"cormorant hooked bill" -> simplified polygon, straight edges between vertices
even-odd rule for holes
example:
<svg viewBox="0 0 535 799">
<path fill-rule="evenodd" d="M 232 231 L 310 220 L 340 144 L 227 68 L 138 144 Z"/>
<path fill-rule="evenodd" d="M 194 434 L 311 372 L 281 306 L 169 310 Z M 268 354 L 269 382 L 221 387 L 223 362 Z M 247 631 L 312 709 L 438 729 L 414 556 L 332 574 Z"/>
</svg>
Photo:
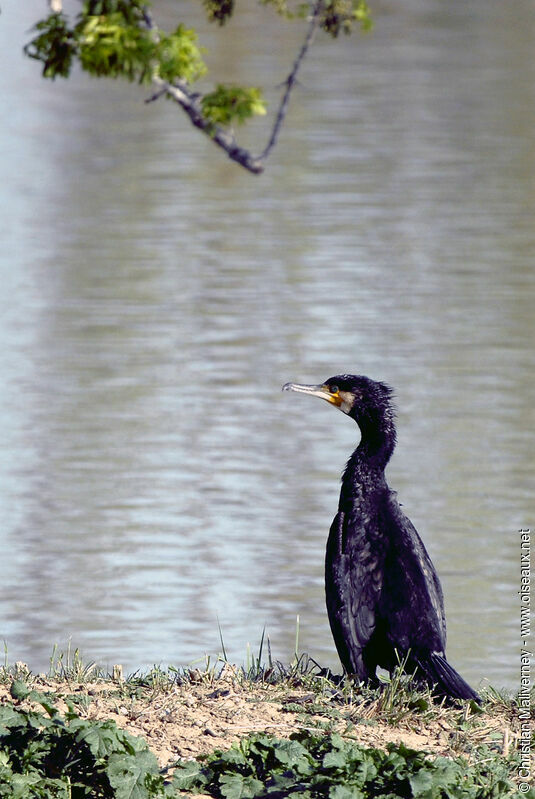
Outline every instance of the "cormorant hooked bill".
<svg viewBox="0 0 535 799">
<path fill-rule="evenodd" d="M 327 542 L 325 579 L 328 617 L 339 657 L 346 672 L 362 681 L 376 682 L 376 670 L 378 666 L 391 672 L 401 660 L 406 660 L 405 669 L 433 687 L 439 695 L 480 701 L 478 695 L 460 676 L 445 659 L 446 627 L 442 589 L 432 562 L 415 528 L 402 511 L 394 492 L 387 486 L 384 471 L 396 444 L 395 414 L 391 399 L 393 390 L 385 384 L 365 377 L 345 374 L 332 377 L 319 386 L 286 383 L 282 389 L 301 392 L 325 399 L 355 420 L 361 430 L 361 441 L 349 460 L 343 475 L 338 511 L 331 526 Z"/>
</svg>

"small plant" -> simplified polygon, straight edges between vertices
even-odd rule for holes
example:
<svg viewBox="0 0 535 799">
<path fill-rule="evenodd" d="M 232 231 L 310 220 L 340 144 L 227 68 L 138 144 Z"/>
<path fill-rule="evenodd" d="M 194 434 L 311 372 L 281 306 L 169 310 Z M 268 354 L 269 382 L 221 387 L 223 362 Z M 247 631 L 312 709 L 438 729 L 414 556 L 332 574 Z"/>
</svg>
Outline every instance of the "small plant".
<svg viewBox="0 0 535 799">
<path fill-rule="evenodd" d="M 117 727 L 112 720 L 100 722 L 84 720 L 77 715 L 71 702 L 67 702 L 68 710 L 63 718 L 45 694 L 30 690 L 21 680 L 12 682 L 11 695 L 16 704 L 0 706 L 0 797 L 18 797 L 25 799 L 33 797 L 66 799 L 90 797 L 96 799 L 147 799 L 164 794 L 164 779 L 159 773 L 157 761 L 144 740 L 133 736 Z M 21 708 L 16 705 L 23 700 L 32 701 L 41 705 L 45 712 Z"/>
<path fill-rule="evenodd" d="M 222 799 L 277 797 L 351 799 L 410 797 L 417 799 L 487 799 L 510 796 L 513 786 L 506 775 L 506 766 L 494 763 L 492 769 L 485 765 L 469 768 L 464 760 L 439 757 L 431 761 L 425 754 L 400 745 L 389 744 L 387 751 L 365 748 L 339 735 L 317 736 L 304 732 L 282 739 L 256 734 L 243 739 L 226 752 L 219 751 L 196 761 L 181 761 L 174 772 L 173 785 L 181 791 L 200 792 Z"/>
<path fill-rule="evenodd" d="M 59 678 L 69 681 L 81 683 L 87 682 L 91 678 L 102 676 L 101 670 L 95 662 L 84 663 L 78 648 L 72 650 L 71 643 L 69 640 L 66 652 L 59 652 L 56 644 L 54 647 L 49 662 L 50 663 L 48 676 L 52 678 Z"/>
</svg>

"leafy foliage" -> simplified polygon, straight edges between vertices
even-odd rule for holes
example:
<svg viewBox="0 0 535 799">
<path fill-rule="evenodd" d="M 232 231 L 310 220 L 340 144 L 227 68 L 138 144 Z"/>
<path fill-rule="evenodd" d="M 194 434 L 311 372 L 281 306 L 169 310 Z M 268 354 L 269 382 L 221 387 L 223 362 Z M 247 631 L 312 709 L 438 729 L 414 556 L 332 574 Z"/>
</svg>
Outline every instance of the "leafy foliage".
<svg viewBox="0 0 535 799">
<path fill-rule="evenodd" d="M 342 31 L 348 35 L 352 32 L 354 23 L 358 23 L 363 31 L 368 31 L 373 27 L 369 8 L 365 0 L 326 0 L 320 8 L 320 27 L 335 38 Z M 288 19 L 303 18 L 311 14 L 311 7 L 309 3 L 305 3 L 300 1 L 293 5 L 287 0 L 260 0 L 266 5 L 273 5 L 278 13 Z"/>
<path fill-rule="evenodd" d="M 82 68 L 92 76 L 118 78 L 147 83 L 157 78 L 171 84 L 179 80 L 190 85 L 207 72 L 195 31 L 179 24 L 174 31 L 168 33 L 156 27 L 149 14 L 148 5 L 137 0 L 85 0 L 81 12 L 71 26 L 64 14 L 53 13 L 35 25 L 36 36 L 25 46 L 25 54 L 43 64 L 43 76 L 47 78 L 68 77 L 74 62 L 78 60 Z M 236 123 L 241 124 L 255 114 L 266 114 L 260 89 L 218 85 L 215 89 L 202 97 L 201 106 L 207 122 L 224 126 Z M 222 23 L 232 14 L 233 0 L 205 0 L 208 16 Z"/>
<path fill-rule="evenodd" d="M 26 698 L 41 704 L 46 713 L 5 705 L 0 707 L 0 797 L 58 799 L 91 797 L 95 799 L 144 799 L 164 795 L 165 791 L 163 777 L 159 774 L 157 760 L 143 739 L 137 738 L 120 729 L 110 720 L 102 722 L 84 720 L 75 713 L 72 704 L 63 719 L 45 694 L 28 690 L 24 683 L 16 680 L 11 687 L 11 694 L 15 700 Z"/>
<path fill-rule="evenodd" d="M 149 11 L 149 3 L 138 0 L 84 0 L 81 11 L 72 24 L 64 13 L 52 13 L 35 25 L 36 36 L 24 47 L 25 54 L 43 64 L 43 76 L 47 78 L 68 77 L 76 59 L 87 73 L 97 77 L 124 78 L 146 84 L 156 77 L 170 83 L 177 80 L 193 83 L 207 72 L 195 31 L 180 25 L 169 34 L 155 26 Z M 219 85 L 201 98 L 203 113 L 210 122 L 223 125 L 240 124 L 255 114 L 265 114 L 265 106 L 259 89 Z M 371 26 L 366 0 L 327 0 L 321 9 L 319 25 L 334 37 L 342 30 L 349 33 L 355 20 L 364 28 Z M 209 19 L 223 24 L 233 13 L 234 0 L 202 0 Z M 311 6 L 301 2 L 291 11 L 288 0 L 262 0 L 274 5 L 279 13 L 289 18 L 307 16 Z"/>
<path fill-rule="evenodd" d="M 77 44 L 77 52 L 82 68 L 93 76 L 124 77 L 131 81 L 136 79 L 142 82 L 150 76 L 150 66 L 155 46 L 147 32 L 128 24 L 119 11 L 108 15 L 90 16 L 81 21 L 73 31 L 73 38 Z"/>
<path fill-rule="evenodd" d="M 43 77 L 54 79 L 58 75 L 65 78 L 69 76 L 74 57 L 77 53 L 77 46 L 71 31 L 63 14 L 51 14 L 49 17 L 37 23 L 34 29 L 39 33 L 24 49 L 25 53 L 30 57 L 43 62 Z"/>
<path fill-rule="evenodd" d="M 142 11 L 135 2 L 131 4 L 118 0 L 94 0 L 86 3 L 74 26 L 69 28 L 67 18 L 62 14 L 53 14 L 36 25 L 39 35 L 26 45 L 25 51 L 27 55 L 43 63 L 43 76 L 49 78 L 68 77 L 74 60 L 78 58 L 83 69 L 93 76 L 118 78 L 122 77 L 132 81 L 149 82 L 154 74 L 170 82 L 177 79 L 192 82 L 202 76 L 206 70 L 195 32 L 180 25 L 172 32 L 155 31 L 146 25 Z"/>
<path fill-rule="evenodd" d="M 505 797 L 514 788 L 507 777 L 505 765 L 494 770 L 469 767 L 464 761 L 444 758 L 428 759 L 425 754 L 402 746 L 389 745 L 388 751 L 364 748 L 336 734 L 320 737 L 307 732 L 294 735 L 289 740 L 273 738 L 266 735 L 254 735 L 242 740 L 227 752 L 216 752 L 202 760 L 181 762 L 174 774 L 173 784 L 180 790 L 206 793 L 222 799 L 238 799 L 291 796 L 296 798 L 329 797 L 333 799 L 393 799 L 400 797 L 410 799 L 486 799 Z"/>
<path fill-rule="evenodd" d="M 241 124 L 254 115 L 264 115 L 266 112 L 260 89 L 254 88 L 245 89 L 237 86 L 226 86 L 219 84 L 215 90 L 205 95 L 202 99 L 202 107 L 204 115 L 214 123 L 224 125 L 229 125 L 235 122 Z"/>
<path fill-rule="evenodd" d="M 264 169 L 264 163 L 275 145 L 287 111 L 290 94 L 296 84 L 297 73 L 319 26 L 335 38 L 342 31 L 350 33 L 356 21 L 364 31 L 372 26 L 366 0 L 310 0 L 308 4 L 298 0 L 259 0 L 265 4 L 272 4 L 283 17 L 309 19 L 306 36 L 284 85 L 284 89 L 266 148 L 257 156 L 237 145 L 234 132 L 224 128 L 235 124 L 241 124 L 254 115 L 266 114 L 260 88 L 217 85 L 210 93 L 191 92 L 190 85 L 207 72 L 195 32 L 180 24 L 173 32 L 168 33 L 158 28 L 152 17 L 150 0 L 82 0 L 82 9 L 72 24 L 62 12 L 54 12 L 34 26 L 35 36 L 24 48 L 26 55 L 42 63 L 44 78 L 69 77 L 74 62 L 78 61 L 83 70 L 96 77 L 125 78 L 130 81 L 155 84 L 158 91 L 148 101 L 164 96 L 175 101 L 189 117 L 193 125 L 207 135 L 235 161 L 254 174 L 260 174 Z M 223 25 L 233 13 L 235 0 L 201 0 L 209 20 Z"/>
<path fill-rule="evenodd" d="M 197 46 L 197 36 L 194 31 L 179 25 L 172 34 L 160 34 L 158 43 L 155 52 L 155 59 L 158 65 L 156 72 L 164 80 L 171 82 L 177 77 L 192 83 L 205 74 L 207 70 L 201 56 L 201 52 Z"/>
<path fill-rule="evenodd" d="M 217 21 L 221 26 L 229 19 L 233 12 L 234 8 L 234 0 L 203 0 L 203 4 L 205 8 L 209 21 Z"/>
<path fill-rule="evenodd" d="M 130 24 L 135 24 L 143 19 L 146 3 L 141 0 L 84 0 L 82 14 L 85 16 L 97 16 L 118 13 Z"/>
<path fill-rule="evenodd" d="M 341 31 L 347 34 L 351 33 L 353 26 L 355 22 L 359 23 L 362 29 L 366 31 L 371 29 L 372 25 L 369 9 L 365 0 L 329 0 L 325 7 L 321 24 L 323 29 L 333 37 L 337 37 Z"/>
<path fill-rule="evenodd" d="M 222 799 L 282 799 L 289 796 L 298 799 L 398 799 L 504 799 L 520 796 L 510 780 L 518 773 L 520 753 L 515 749 L 507 758 L 502 756 L 501 737 L 483 747 L 478 744 L 482 739 L 476 727 L 467 749 L 475 766 L 457 757 L 431 759 L 426 753 L 392 745 L 385 751 L 361 747 L 353 740 L 334 734 L 302 732 L 285 739 L 256 734 L 243 739 L 229 750 L 178 763 L 173 777 L 163 778 L 145 741 L 118 729 L 114 722 L 81 719 L 74 706 L 84 705 L 78 693 L 68 697 L 60 690 L 68 709 L 62 716 L 53 703 L 53 695 L 29 689 L 24 671 L 5 672 L 3 682 L 10 677 L 12 704 L 0 705 L 0 798 L 29 799 L 150 799 L 161 796 L 176 797 L 182 792 L 203 793 Z M 136 677 L 121 687 L 113 683 L 113 696 L 118 691 L 137 692 L 143 686 L 150 687 L 149 696 L 160 690 L 166 691 L 189 677 L 197 686 L 204 675 L 197 671 L 175 672 L 167 684 L 159 667 L 142 678 Z M 292 696 L 300 672 L 293 669 L 280 674 Z M 510 699 L 507 703 L 511 721 L 517 718 L 518 707 Z M 206 683 L 213 689 L 213 672 L 205 672 Z M 314 702 L 308 707 L 308 693 L 306 709 L 322 711 Z M 440 710 L 452 714 L 459 723 L 458 710 Z M 77 664 L 78 677 L 89 670 Z M 521 795 L 535 799 L 534 788 Z M 29 701 L 40 706 L 38 711 L 26 707 Z M 320 684 L 312 694 L 319 701 Z M 329 706 L 334 697 L 329 691 Z"/>
</svg>

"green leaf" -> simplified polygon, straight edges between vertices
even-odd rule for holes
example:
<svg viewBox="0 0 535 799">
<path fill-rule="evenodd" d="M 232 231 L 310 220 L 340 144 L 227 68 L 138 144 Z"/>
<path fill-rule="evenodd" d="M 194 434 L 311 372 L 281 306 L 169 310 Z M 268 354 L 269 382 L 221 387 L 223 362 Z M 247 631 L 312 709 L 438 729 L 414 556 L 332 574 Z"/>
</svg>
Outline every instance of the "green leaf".
<svg viewBox="0 0 535 799">
<path fill-rule="evenodd" d="M 117 729 L 106 722 L 90 725 L 86 724 L 80 719 L 78 724 L 71 722 L 70 728 L 76 732 L 75 739 L 77 744 L 85 743 L 95 758 L 103 758 L 115 751 L 117 744 Z"/>
<path fill-rule="evenodd" d="M 39 702 L 43 708 L 47 713 L 51 719 L 57 717 L 59 713 L 58 709 L 53 705 L 52 705 L 48 699 L 40 699 Z"/>
<path fill-rule="evenodd" d="M 19 680 L 13 680 L 10 687 L 10 694 L 13 699 L 18 700 L 22 700 L 26 698 L 30 692 L 30 690 L 27 685 L 23 681 Z"/>
<path fill-rule="evenodd" d="M 0 737 L 2 737 L 8 733 L 11 728 L 23 723 L 24 715 L 23 715 L 11 705 L 0 705 Z"/>
<path fill-rule="evenodd" d="M 235 123 L 242 124 L 253 115 L 266 115 L 265 103 L 262 97 L 261 90 L 257 88 L 243 88 L 235 86 L 226 86 L 219 84 L 214 91 L 204 95 L 202 99 L 202 106 L 203 114 L 214 123 L 226 126 Z"/>
<path fill-rule="evenodd" d="M 53 14 L 36 24 L 34 29 L 39 34 L 24 47 L 25 54 L 34 59 L 41 61 L 43 65 L 43 77 L 54 79 L 59 75 L 66 78 L 70 73 L 72 63 L 76 53 L 76 44 L 72 37 L 72 33 L 63 14 Z"/>
<path fill-rule="evenodd" d="M 251 776 L 244 776 L 240 774 L 232 774 L 228 775 L 222 775 L 220 779 L 220 789 L 221 795 L 227 799 L 254 799 L 263 788 L 263 783 Z"/>
<path fill-rule="evenodd" d="M 202 764 L 197 761 L 193 760 L 180 762 L 174 772 L 173 779 L 173 784 L 178 790 L 189 791 L 195 788 L 200 788 L 208 784 L 209 779 L 204 770 Z"/>
<path fill-rule="evenodd" d="M 435 783 L 435 774 L 431 771 L 426 769 L 422 769 L 409 777 L 409 781 L 412 791 L 414 797 L 432 797 L 431 791 Z"/>
<path fill-rule="evenodd" d="M 157 74 L 164 80 L 171 82 L 177 78 L 190 82 L 194 82 L 205 74 L 207 70 L 201 56 L 201 52 L 197 45 L 197 34 L 193 31 L 180 24 L 172 34 L 159 33 L 159 41 L 156 46 L 154 54 L 155 62 L 154 67 Z"/>
<path fill-rule="evenodd" d="M 225 752 L 219 753 L 220 757 L 219 758 L 221 762 L 225 764 L 240 765 L 246 767 L 248 762 L 247 753 L 238 749 L 233 747 Z"/>
<path fill-rule="evenodd" d="M 343 751 L 337 750 L 333 750 L 326 753 L 323 758 L 322 764 L 324 768 L 344 769 L 347 764 L 347 758 Z"/>
<path fill-rule="evenodd" d="M 372 782 L 377 777 L 378 769 L 367 752 L 363 754 L 362 751 L 360 761 L 356 766 L 352 762 L 352 778 L 355 783 L 360 786 L 364 786 Z"/>
<path fill-rule="evenodd" d="M 310 756 L 308 751 L 302 744 L 295 740 L 281 741 L 274 749 L 274 754 L 277 760 L 288 768 L 295 768 L 301 773 L 306 773 L 311 770 L 309 760 Z"/>
<path fill-rule="evenodd" d="M 282 774 L 278 773 L 271 776 L 266 784 L 266 792 L 268 796 L 274 795 L 276 797 L 289 796 L 301 796 L 301 793 L 295 793 L 296 781 L 295 775 L 291 772 L 286 772 Z"/>
<path fill-rule="evenodd" d="M 111 786 L 115 790 L 114 799 L 145 799 L 148 795 L 147 788 L 148 776 L 158 777 L 158 764 L 155 756 L 150 751 L 146 750 L 133 757 L 122 754 L 113 754 L 109 757 L 106 774 Z M 160 786 L 163 791 L 163 778 L 150 780 L 153 792 Z"/>
<path fill-rule="evenodd" d="M 329 789 L 329 794 L 328 792 L 329 799 L 364 799 L 365 795 L 360 789 L 354 787 L 350 787 L 342 785 L 337 785 Z"/>
</svg>

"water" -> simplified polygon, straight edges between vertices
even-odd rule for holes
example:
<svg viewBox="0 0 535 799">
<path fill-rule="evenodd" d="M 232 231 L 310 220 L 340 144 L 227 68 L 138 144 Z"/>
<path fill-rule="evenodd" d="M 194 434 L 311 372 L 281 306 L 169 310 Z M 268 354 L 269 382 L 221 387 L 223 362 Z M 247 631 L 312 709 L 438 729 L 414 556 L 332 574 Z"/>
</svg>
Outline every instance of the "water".
<svg viewBox="0 0 535 799">
<path fill-rule="evenodd" d="M 134 671 L 156 663 L 184 665 L 220 650 L 219 622 L 230 659 L 243 663 L 247 641 L 256 649 L 265 625 L 275 658 L 290 660 L 298 614 L 300 646 L 325 665 L 337 667 L 323 600 L 323 549 L 337 501 L 339 474 L 359 435 L 352 421 L 309 398 L 279 393 L 285 381 L 317 382 L 340 371 L 361 372 L 395 385 L 399 410 L 399 443 L 387 475 L 431 553 L 443 581 L 449 628 L 448 657 L 476 687 L 483 678 L 514 689 L 519 677 L 519 529 L 533 522 L 534 157 L 535 73 L 532 56 L 535 10 L 528 1 L 490 6 L 482 0 L 456 7 L 413 0 L 401 7 L 377 5 L 375 33 L 337 42 L 319 37 L 305 68 L 278 145 L 264 177 L 248 176 L 200 137 L 171 103 L 143 104 L 143 89 L 76 78 L 47 84 L 19 50 L 43 4 L 3 3 L 0 29 L 4 109 L 1 203 L 0 501 L 3 578 L 0 626 L 10 661 L 25 660 L 34 671 L 46 669 L 53 645 L 80 647 L 84 658 Z M 267 86 L 271 113 L 301 33 L 280 24 L 269 11 L 250 8 L 226 31 L 204 31 L 215 75 Z M 239 134 L 258 153 L 267 139 L 263 119 Z M 162 19 L 172 19 L 172 4 L 162 4 Z"/>
</svg>

